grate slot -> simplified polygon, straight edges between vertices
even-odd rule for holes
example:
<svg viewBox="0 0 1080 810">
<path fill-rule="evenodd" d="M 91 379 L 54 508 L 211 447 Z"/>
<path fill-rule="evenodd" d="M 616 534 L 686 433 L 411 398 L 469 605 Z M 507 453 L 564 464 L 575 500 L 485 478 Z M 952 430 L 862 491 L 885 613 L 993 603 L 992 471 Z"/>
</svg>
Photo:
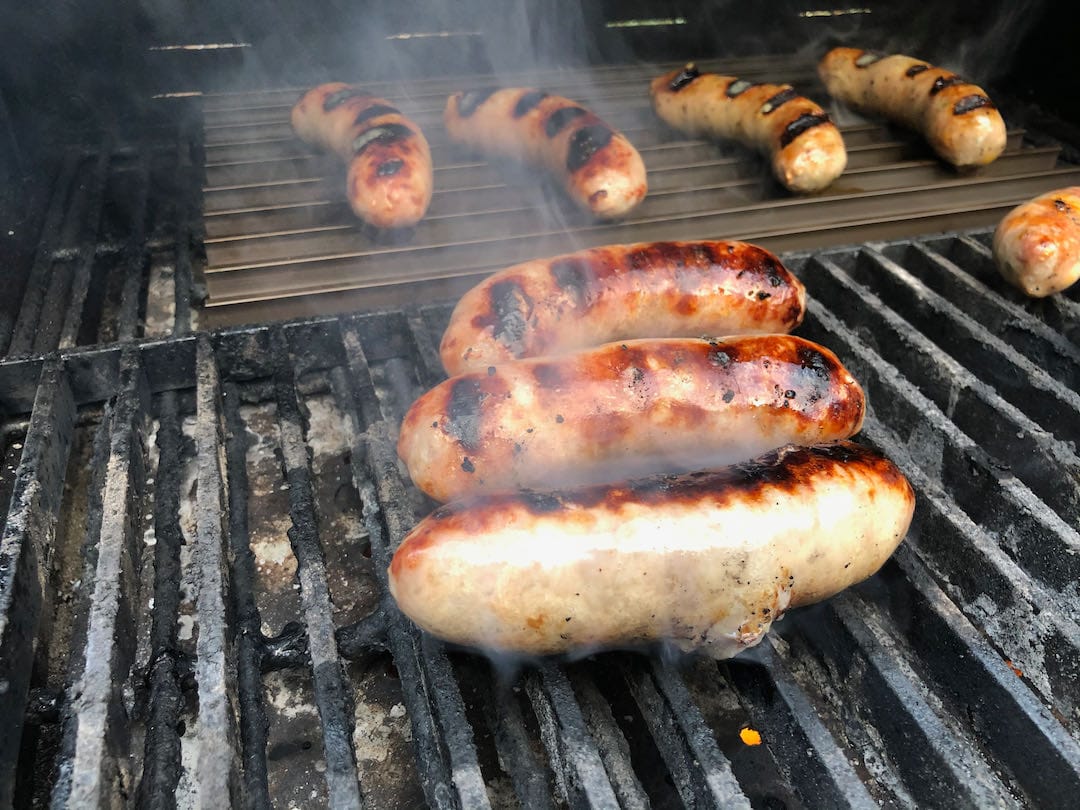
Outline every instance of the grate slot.
<svg viewBox="0 0 1080 810">
<path fill-rule="evenodd" d="M 66 467 L 75 426 L 75 408 L 70 387 L 60 361 L 50 360 L 43 369 L 9 502 L 3 504 L 6 516 L 0 541 L 0 680 L 5 686 L 0 695 L 0 716 L 7 718 L 7 732 L 0 736 L 0 807 L 11 804 L 14 796 L 20 736 L 26 711 L 37 631 L 47 593 L 47 561 L 50 556 L 59 513 Z"/>
<path fill-rule="evenodd" d="M 147 159 L 140 151 L 134 170 L 136 179 L 133 194 L 133 215 L 130 220 L 130 231 L 126 234 L 120 254 L 119 269 L 122 273 L 119 304 L 116 317 L 116 338 L 120 341 L 129 341 L 139 336 L 140 303 L 143 299 L 143 286 L 149 259 L 145 236 L 147 231 L 147 209 L 149 204 L 150 186 L 149 167 Z M 118 268 L 114 265 L 113 272 Z"/>
</svg>

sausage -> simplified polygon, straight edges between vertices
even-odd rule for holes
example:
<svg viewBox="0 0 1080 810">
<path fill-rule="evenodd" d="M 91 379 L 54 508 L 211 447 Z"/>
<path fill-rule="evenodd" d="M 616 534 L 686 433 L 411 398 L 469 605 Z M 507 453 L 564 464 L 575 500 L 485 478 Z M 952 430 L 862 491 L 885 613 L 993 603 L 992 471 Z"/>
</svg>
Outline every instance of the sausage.
<svg viewBox="0 0 1080 810">
<path fill-rule="evenodd" d="M 1005 279 L 1031 297 L 1042 298 L 1067 289 L 1080 278 L 1080 187 L 1074 186 L 1046 193 L 1014 209 L 1003 218 L 996 229 L 993 240 L 993 253 L 999 270 Z"/>
<path fill-rule="evenodd" d="M 521 655 L 556 654 L 670 641 L 684 651 L 699 650 L 715 658 L 729 658 L 756 644 L 787 609 L 820 601 L 874 574 L 903 540 L 913 516 L 914 495 L 910 484 L 893 464 L 875 451 L 847 442 L 810 448 L 787 446 L 756 460 L 719 470 L 674 476 L 653 476 L 625 483 L 551 492 L 527 491 L 494 494 L 440 506 L 406 536 L 389 565 L 389 588 L 402 612 L 428 632 L 455 643 Z"/>
<path fill-rule="evenodd" d="M 453 140 L 488 155 L 520 161 L 548 170 L 580 208 L 600 219 L 611 219 L 624 216 L 639 204 L 647 192 L 646 170 L 640 155 L 629 141 L 594 114 L 572 100 L 530 88 L 495 88 L 489 87 L 454 94 L 449 97 L 444 114 L 445 127 Z"/>
<path fill-rule="evenodd" d="M 818 65 L 818 72 L 830 95 L 845 104 L 871 115 L 882 116 L 922 134 L 941 158 L 960 169 L 990 164 L 1004 151 L 1007 133 L 1003 119 L 983 89 L 962 79 L 952 72 L 904 55 L 883 56 L 874 52 L 848 48 L 835 48 L 827 53 Z"/>
<path fill-rule="evenodd" d="M 439 350 L 445 370 L 451 375 L 518 358 L 552 355 L 627 338 L 780 333 L 789 332 L 801 323 L 805 306 L 805 288 L 772 253 L 747 243 L 707 241 L 699 242 L 660 242 L 598 248 L 517 265 L 492 275 L 464 295 L 454 309 Z"/>
<path fill-rule="evenodd" d="M 359 89 L 343 83 L 330 83 L 321 85 L 305 93 L 292 110 L 291 121 L 295 132 L 302 140 L 337 154 L 347 165 L 347 197 L 353 212 L 360 218 L 378 228 L 412 227 L 424 216 L 430 203 L 433 190 L 433 169 L 429 145 L 420 128 L 384 99 L 364 94 Z"/>
<path fill-rule="evenodd" d="M 676 338 L 636 340 L 609 344 L 558 357 L 512 361 L 448 379 L 419 397 L 406 414 L 399 435 L 398 452 L 418 488 L 441 502 L 476 492 L 506 488 L 566 486 L 607 482 L 655 472 L 683 472 L 742 460 L 789 443 L 810 444 L 850 437 L 861 428 L 866 403 L 862 389 L 830 350 L 791 335 L 739 336 L 714 340 Z"/>
<path fill-rule="evenodd" d="M 692 63 L 683 69 L 670 72 L 651 81 L 650 92 L 655 113 L 668 125 L 689 135 L 736 140 L 767 155 L 776 178 L 788 189 L 797 192 L 819 191 L 832 183 L 846 168 L 847 155 L 841 133 L 818 104 L 798 94 L 791 85 L 756 83 L 735 77 L 700 72 Z"/>
</svg>

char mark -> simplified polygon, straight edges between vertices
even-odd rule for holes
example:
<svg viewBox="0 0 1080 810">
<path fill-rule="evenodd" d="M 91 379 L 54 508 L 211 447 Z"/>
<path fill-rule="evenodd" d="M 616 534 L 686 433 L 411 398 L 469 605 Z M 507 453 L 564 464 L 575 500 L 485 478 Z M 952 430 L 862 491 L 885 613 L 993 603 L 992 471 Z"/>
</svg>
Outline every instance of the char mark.
<svg viewBox="0 0 1080 810">
<path fill-rule="evenodd" d="M 519 492 L 518 497 L 520 501 L 531 513 L 538 514 L 552 513 L 564 509 L 564 504 L 557 494 L 526 489 Z"/>
<path fill-rule="evenodd" d="M 955 103 L 953 110 L 953 115 L 962 115 L 973 110 L 985 107 L 990 107 L 994 106 L 987 96 L 979 94 L 973 94 L 964 97 Z"/>
<path fill-rule="evenodd" d="M 354 120 L 353 125 L 357 126 L 373 118 L 384 115 L 401 114 L 398 109 L 388 105 L 380 104 L 376 104 L 370 106 L 359 113 Z"/>
<path fill-rule="evenodd" d="M 1067 202 L 1060 198 L 1055 198 L 1053 202 L 1054 206 L 1059 212 L 1066 213 L 1070 211 L 1070 207 Z"/>
<path fill-rule="evenodd" d="M 468 91 L 462 94 L 459 98 L 457 108 L 459 116 L 463 118 L 469 117 L 474 114 L 478 107 L 486 101 L 492 95 L 501 88 L 495 87 L 486 87 Z"/>
<path fill-rule="evenodd" d="M 780 139 L 780 144 L 781 148 L 786 147 L 805 132 L 810 129 L 830 122 L 829 115 L 823 112 L 821 113 L 805 113 L 800 115 L 785 127 Z"/>
<path fill-rule="evenodd" d="M 672 91 L 678 91 L 692 82 L 701 75 L 695 64 L 690 63 L 672 80 L 669 86 Z"/>
<path fill-rule="evenodd" d="M 330 94 L 325 97 L 323 104 L 323 108 L 324 112 L 329 112 L 336 108 L 351 98 L 367 95 L 363 91 L 354 87 L 347 87 Z"/>
<path fill-rule="evenodd" d="M 549 95 L 547 92 L 539 90 L 530 90 L 522 94 L 515 106 L 512 113 L 514 118 L 520 118 L 530 111 L 538 106 L 541 101 Z"/>
<path fill-rule="evenodd" d="M 761 108 L 762 115 L 768 115 L 786 103 L 798 97 L 798 94 L 793 87 L 787 87 L 766 101 Z"/>
<path fill-rule="evenodd" d="M 463 448 L 469 451 L 475 451 L 480 443 L 482 420 L 483 420 L 482 405 L 486 396 L 479 381 L 472 378 L 464 377 L 453 382 L 447 408 L 446 432 L 458 440 Z"/>
<path fill-rule="evenodd" d="M 909 79 L 929 69 L 929 65 L 923 64 L 917 64 L 912 66 L 905 71 L 905 74 Z"/>
<path fill-rule="evenodd" d="M 588 306 L 592 301 L 591 287 L 592 276 L 585 262 L 579 259 L 564 259 L 553 262 L 550 266 L 550 270 L 559 288 L 567 292 L 573 300 L 575 308 L 579 309 Z"/>
<path fill-rule="evenodd" d="M 929 96 L 935 96 L 945 88 L 966 83 L 964 79 L 954 74 L 949 76 L 939 76 L 934 82 L 929 91 Z"/>
<path fill-rule="evenodd" d="M 404 164 L 403 160 L 395 158 L 383 162 L 376 168 L 376 176 L 383 177 L 392 176 L 396 174 L 403 168 Z"/>
<path fill-rule="evenodd" d="M 579 117 L 588 114 L 586 110 L 580 107 L 575 106 L 561 108 L 554 111 L 549 115 L 545 123 L 545 133 L 549 138 L 553 138 L 573 120 Z"/>
<path fill-rule="evenodd" d="M 730 98 L 734 98 L 741 94 L 751 87 L 755 86 L 755 83 L 751 81 L 743 79 L 737 79 L 728 85 L 725 94 Z"/>
<path fill-rule="evenodd" d="M 358 155 L 373 144 L 388 145 L 405 139 L 414 135 L 413 131 L 405 125 L 394 123 L 374 127 L 358 135 L 353 142 L 353 155 Z"/>
<path fill-rule="evenodd" d="M 493 337 L 502 343 L 516 356 L 520 356 L 524 349 L 523 342 L 533 303 L 519 283 L 513 280 L 505 280 L 492 285 L 490 292 L 491 307 L 494 316 Z"/>
<path fill-rule="evenodd" d="M 600 124 L 583 127 L 574 133 L 570 139 L 566 165 L 568 171 L 574 172 L 583 167 L 593 156 L 596 152 L 608 145 L 613 136 L 613 132 L 605 125 Z"/>
</svg>

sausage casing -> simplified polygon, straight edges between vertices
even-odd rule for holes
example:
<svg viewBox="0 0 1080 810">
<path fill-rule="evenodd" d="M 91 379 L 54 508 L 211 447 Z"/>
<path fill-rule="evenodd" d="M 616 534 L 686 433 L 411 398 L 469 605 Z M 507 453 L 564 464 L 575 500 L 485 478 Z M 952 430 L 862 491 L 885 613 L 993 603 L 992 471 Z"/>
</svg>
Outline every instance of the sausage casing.
<svg viewBox="0 0 1080 810">
<path fill-rule="evenodd" d="M 866 408 L 863 391 L 832 352 L 811 342 L 788 334 L 716 339 L 646 339 L 614 343 L 558 357 L 512 361 L 448 379 L 420 396 L 404 416 L 397 448 L 416 486 L 441 502 L 476 492 L 510 488 L 566 486 L 619 480 L 634 475 L 702 469 L 751 457 L 789 443 L 812 444 L 850 437 L 860 429 Z"/>
<path fill-rule="evenodd" d="M 803 321 L 806 289 L 771 252 L 747 243 L 706 241 L 702 242 L 663 242 L 608 246 L 516 265 L 494 274 L 467 292 L 456 305 L 440 345 L 441 360 L 449 376 L 514 359 L 557 354 L 628 338 L 787 333 Z"/>
<path fill-rule="evenodd" d="M 882 116 L 922 134 L 940 157 L 959 168 L 982 166 L 991 163 L 1005 150 L 1007 132 L 1003 119 L 983 89 L 962 79 L 952 72 L 904 55 L 882 56 L 873 52 L 849 48 L 835 48 L 827 53 L 819 63 L 818 72 L 830 95 L 843 103 L 868 114 Z"/>
<path fill-rule="evenodd" d="M 798 192 L 818 191 L 828 186 L 842 173 L 847 163 L 847 155 L 841 133 L 818 104 L 796 93 L 790 85 L 760 84 L 734 77 L 699 72 L 693 64 L 652 80 L 650 90 L 654 111 L 669 126 L 693 136 L 734 139 L 767 155 L 776 178 L 788 189 Z"/>
<path fill-rule="evenodd" d="M 488 155 L 520 161 L 546 169 L 562 186 L 569 197 L 582 209 L 603 220 L 624 216 L 641 202 L 647 192 L 646 170 L 640 155 L 627 138 L 572 100 L 530 88 L 483 88 L 451 95 L 443 114 L 448 133 L 453 140 Z"/>
<path fill-rule="evenodd" d="M 1069 187 L 1044 194 L 1012 210 L 1000 222 L 993 237 L 993 253 L 998 267 L 1004 278 L 1031 297 L 1044 297 L 1063 291 L 1080 279 L 1080 187 Z"/>
<path fill-rule="evenodd" d="M 786 447 L 759 459 L 712 472 L 650 477 L 626 483 L 561 491 L 504 493 L 443 505 L 426 518 L 403 540 L 390 565 L 390 589 L 402 611 L 425 630 L 454 643 L 520 654 L 554 654 L 670 641 L 686 651 L 698 649 L 716 658 L 728 658 L 757 643 L 786 609 L 822 600 L 875 573 L 904 538 L 913 515 L 914 495 L 905 477 L 884 456 L 851 442 L 815 447 Z"/>
<path fill-rule="evenodd" d="M 399 228 L 413 226 L 426 214 L 433 192 L 433 169 L 429 145 L 420 128 L 384 99 L 364 94 L 356 88 L 343 83 L 328 83 L 307 91 L 292 109 L 291 119 L 294 130 L 302 140 L 337 154 L 347 165 L 347 196 L 353 213 L 377 228 Z"/>
</svg>

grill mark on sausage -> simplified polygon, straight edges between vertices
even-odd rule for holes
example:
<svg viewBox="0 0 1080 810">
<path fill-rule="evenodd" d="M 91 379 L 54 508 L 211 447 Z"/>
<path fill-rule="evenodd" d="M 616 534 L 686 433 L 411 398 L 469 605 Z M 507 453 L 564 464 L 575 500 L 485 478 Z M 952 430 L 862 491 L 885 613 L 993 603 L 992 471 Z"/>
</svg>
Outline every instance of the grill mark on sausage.
<svg viewBox="0 0 1080 810">
<path fill-rule="evenodd" d="M 583 127 L 575 132 L 570 139 L 566 165 L 568 171 L 572 173 L 580 169 L 592 158 L 595 153 L 609 144 L 613 137 L 613 131 L 602 123 Z"/>
<path fill-rule="evenodd" d="M 516 357 L 523 352 L 523 341 L 527 326 L 528 313 L 532 310 L 532 301 L 518 282 L 508 278 L 491 286 L 490 293 L 491 308 L 494 316 L 493 337 L 507 347 Z"/>
<path fill-rule="evenodd" d="M 784 104 L 798 97 L 797 91 L 792 87 L 787 87 L 770 98 L 761 106 L 761 113 L 764 115 L 769 115 Z"/>
<path fill-rule="evenodd" d="M 579 117 L 588 114 L 586 110 L 577 106 L 563 107 L 552 112 L 545 121 L 545 133 L 547 137 L 552 138 L 556 136 L 563 128 L 573 120 Z"/>
<path fill-rule="evenodd" d="M 929 69 L 929 65 L 923 64 L 917 64 L 910 67 L 905 71 L 905 74 L 909 79 Z"/>
<path fill-rule="evenodd" d="M 521 95 L 513 110 L 512 114 L 515 119 L 522 117 L 531 110 L 537 107 L 541 101 L 549 95 L 547 92 L 540 90 L 529 90 Z"/>
<path fill-rule="evenodd" d="M 487 87 L 483 88 L 479 88 L 465 92 L 459 97 L 457 108 L 459 116 L 464 118 L 469 117 L 475 113 L 476 109 L 488 99 L 492 95 L 501 88 L 496 87 Z"/>
<path fill-rule="evenodd" d="M 329 94 L 324 98 L 323 107 L 323 112 L 329 112 L 336 108 L 349 99 L 366 95 L 362 90 L 354 87 L 347 87 Z"/>
<path fill-rule="evenodd" d="M 1060 198 L 1055 198 L 1053 202 L 1054 206 L 1059 212 L 1066 213 L 1070 211 L 1070 207 L 1067 202 Z"/>
<path fill-rule="evenodd" d="M 353 126 L 357 126 L 373 118 L 383 115 L 400 114 L 398 109 L 389 105 L 381 104 L 375 104 L 365 109 L 358 114 L 353 122 Z"/>
<path fill-rule="evenodd" d="M 787 146 L 806 131 L 813 128 L 830 122 L 829 114 L 823 113 L 804 113 L 800 115 L 785 127 L 780 139 L 780 145 L 782 149 Z"/>
<path fill-rule="evenodd" d="M 411 137 L 414 133 L 410 128 L 402 124 L 392 123 L 374 127 L 365 131 L 356 137 L 353 142 L 353 155 L 359 155 L 373 144 L 387 145 Z"/>
<path fill-rule="evenodd" d="M 404 167 L 404 160 L 395 158 L 382 162 L 376 170 L 376 176 L 381 177 L 386 177 L 395 175 Z"/>
<path fill-rule="evenodd" d="M 954 115 L 961 115 L 980 108 L 994 106 L 987 96 L 980 94 L 973 94 L 964 97 L 955 103 L 952 111 Z"/>
<path fill-rule="evenodd" d="M 458 440 L 462 447 L 469 451 L 477 450 L 480 442 L 482 418 L 482 405 L 486 396 L 479 381 L 472 378 L 464 377 L 453 382 L 447 404 L 447 420 L 444 427 L 445 432 Z"/>
<path fill-rule="evenodd" d="M 592 304 L 593 298 L 592 287 L 593 275 L 589 272 L 588 265 L 581 259 L 568 258 L 555 261 L 550 265 L 550 271 L 560 289 L 568 293 L 573 300 L 575 308 L 579 309 L 586 308 Z"/>
<path fill-rule="evenodd" d="M 700 72 L 693 63 L 685 65 L 686 66 L 672 81 L 669 86 L 671 90 L 677 92 L 701 76 Z"/>
<path fill-rule="evenodd" d="M 954 74 L 949 76 L 939 76 L 933 83 L 929 91 L 931 97 L 936 95 L 946 88 L 967 82 L 959 76 Z"/>
<path fill-rule="evenodd" d="M 756 83 L 745 79 L 737 79 L 729 84 L 725 91 L 725 95 L 729 98 L 734 98 L 741 94 L 751 87 L 755 86 Z"/>
</svg>

